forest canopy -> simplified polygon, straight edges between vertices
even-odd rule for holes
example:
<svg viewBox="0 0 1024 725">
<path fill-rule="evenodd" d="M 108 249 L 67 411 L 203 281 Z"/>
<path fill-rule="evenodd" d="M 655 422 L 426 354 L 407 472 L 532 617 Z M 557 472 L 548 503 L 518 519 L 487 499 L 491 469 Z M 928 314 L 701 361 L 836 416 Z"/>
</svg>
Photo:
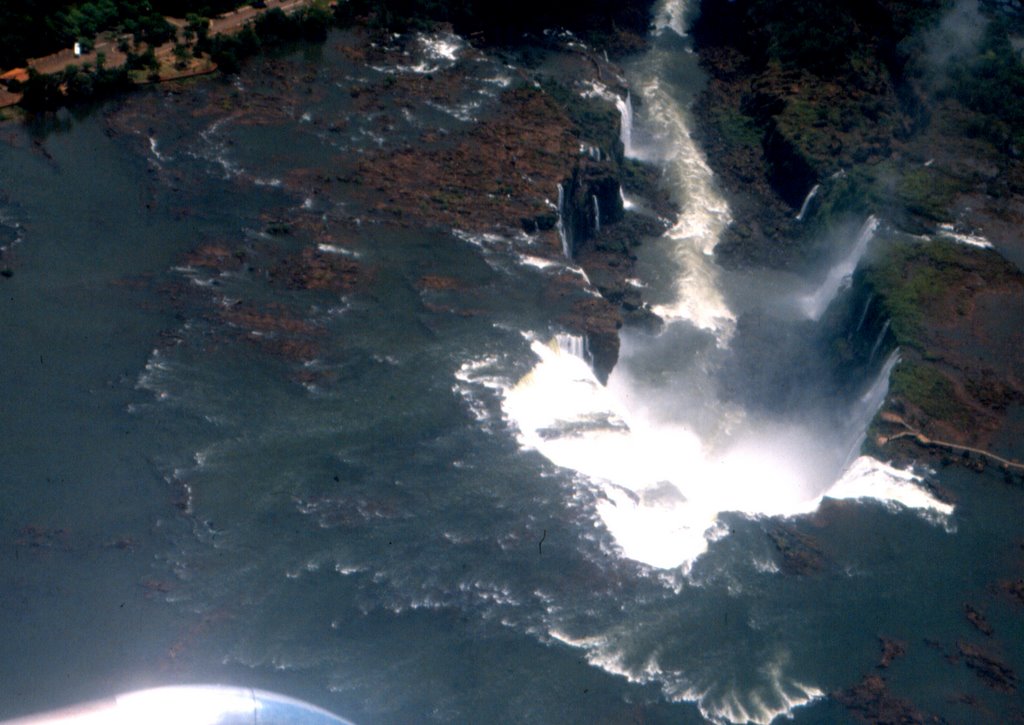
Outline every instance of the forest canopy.
<svg viewBox="0 0 1024 725">
<path fill-rule="evenodd" d="M 3 0 L 0 4 L 0 68 L 9 68 L 23 65 L 28 58 L 38 57 L 69 47 L 76 41 L 90 42 L 100 31 L 117 30 L 130 34 L 138 41 L 154 44 L 164 43 L 174 35 L 163 16 L 182 17 L 191 14 L 210 16 L 221 13 L 243 4 L 240 0 L 91 0 L 85 3 L 78 0 Z"/>
</svg>

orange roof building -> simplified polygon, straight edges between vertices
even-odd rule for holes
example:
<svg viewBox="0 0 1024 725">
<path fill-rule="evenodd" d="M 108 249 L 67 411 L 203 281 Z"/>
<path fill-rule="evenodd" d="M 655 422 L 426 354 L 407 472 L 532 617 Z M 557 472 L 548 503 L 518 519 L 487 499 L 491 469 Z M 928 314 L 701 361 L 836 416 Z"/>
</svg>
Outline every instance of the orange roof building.
<svg viewBox="0 0 1024 725">
<path fill-rule="evenodd" d="M 28 70 L 25 68 L 15 68 L 0 75 L 0 81 L 7 82 L 14 80 L 21 82 L 26 82 L 29 78 Z"/>
</svg>

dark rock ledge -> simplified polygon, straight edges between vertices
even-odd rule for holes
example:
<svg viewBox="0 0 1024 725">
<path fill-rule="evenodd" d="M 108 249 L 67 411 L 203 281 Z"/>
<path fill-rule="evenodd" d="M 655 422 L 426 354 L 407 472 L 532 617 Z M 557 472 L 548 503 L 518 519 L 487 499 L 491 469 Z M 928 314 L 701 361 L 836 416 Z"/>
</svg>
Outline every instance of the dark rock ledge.
<svg viewBox="0 0 1024 725">
<path fill-rule="evenodd" d="M 553 44 L 530 49 L 533 61 L 544 58 L 543 70 L 520 70 L 513 86 L 502 94 L 498 108 L 465 130 L 444 139 L 426 138 L 420 147 L 366 154 L 351 172 L 341 178 L 348 195 L 360 200 L 382 220 L 401 225 L 459 229 L 471 233 L 495 232 L 514 237 L 524 232 L 531 238 L 530 253 L 564 261 L 567 248 L 572 263 L 582 267 L 602 295 L 596 298 L 578 274 L 557 275 L 548 294 L 553 319 L 569 331 L 584 336 L 595 373 L 604 382 L 618 359 L 619 329 L 627 322 L 658 324 L 628 281 L 633 272 L 634 250 L 644 237 L 659 234 L 663 227 L 649 219 L 625 213 L 621 197 L 625 178 L 629 179 L 632 192 L 641 195 L 670 217 L 668 198 L 658 186 L 659 172 L 623 158 L 619 114 L 612 101 L 580 95 L 589 82 L 613 82 L 613 91 L 625 94 L 619 69 L 598 52 Z M 423 94 L 444 80 L 437 75 L 402 79 L 404 93 Z M 361 88 L 359 100 L 370 108 L 381 105 L 390 88 Z"/>
<path fill-rule="evenodd" d="M 628 280 L 633 276 L 634 250 L 641 240 L 664 231 L 660 221 L 623 211 L 622 186 L 667 219 L 675 214 L 660 183 L 660 170 L 623 158 L 619 113 L 612 101 L 581 93 L 598 81 L 613 93 L 626 94 L 619 68 L 603 54 L 562 36 L 546 36 L 533 45 L 507 49 L 467 46 L 455 66 L 428 74 L 399 74 L 349 89 L 355 110 L 382 119 L 416 104 L 454 105 L 472 89 L 473 78 L 463 69 L 486 56 L 498 57 L 516 69 L 512 83 L 472 122 L 440 131 L 426 131 L 409 143 L 361 153 L 327 157 L 315 167 L 289 170 L 282 178 L 282 187 L 296 196 L 342 203 L 368 222 L 382 226 L 501 235 L 523 252 L 566 264 L 565 272 L 552 275 L 544 295 L 553 327 L 583 336 L 597 378 L 605 381 L 619 358 L 619 331 L 624 324 L 659 324 Z M 346 247 L 355 231 L 340 219 L 325 220 L 292 210 L 280 210 L 263 220 L 269 239 L 259 250 L 220 241 L 198 247 L 181 262 L 217 274 L 243 267 L 278 287 L 294 291 L 371 292 L 374 272 L 357 259 L 296 247 L 309 242 Z M 309 362 L 321 352 L 321 330 L 314 324 L 302 329 L 291 323 L 294 311 L 255 307 L 216 313 L 218 319 L 261 349 L 292 361 Z M 271 94 L 241 96 L 223 87 L 206 99 L 168 91 L 167 101 L 195 115 L 217 117 L 230 99 L 235 124 L 278 123 L 281 105 L 274 94 L 293 92 L 285 68 L 275 59 L 263 59 L 262 74 L 276 84 Z M 402 64 L 402 35 L 383 44 L 374 32 L 357 27 L 331 38 L 340 51 L 357 64 Z M 480 290 L 428 275 L 418 281 L 420 290 L 443 291 L 453 300 L 465 299 L 466 306 L 425 304 L 433 314 L 475 314 L 470 298 Z M 111 119 L 111 133 L 127 132 L 145 122 L 145 113 L 128 109 Z M 168 291 L 174 301 L 210 307 L 194 298 L 202 293 L 179 285 Z M 635 48 L 636 38 L 630 34 L 619 46 Z M 451 26 L 435 25 L 433 29 L 450 33 Z M 187 179 L 174 179 L 174 186 L 187 185 Z"/>
</svg>

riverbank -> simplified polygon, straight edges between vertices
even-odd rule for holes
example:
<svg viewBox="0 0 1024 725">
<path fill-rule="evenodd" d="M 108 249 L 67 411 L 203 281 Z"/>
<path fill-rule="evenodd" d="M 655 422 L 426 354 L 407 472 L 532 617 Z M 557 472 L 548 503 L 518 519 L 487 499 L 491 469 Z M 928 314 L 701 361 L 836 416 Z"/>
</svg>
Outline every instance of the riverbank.
<svg viewBox="0 0 1024 725">
<path fill-rule="evenodd" d="M 26 66 L 5 71 L 2 76 L 9 78 L 6 89 L 0 87 L 0 108 L 27 104 L 30 110 L 48 110 L 63 104 L 92 100 L 94 93 L 101 95 L 107 90 L 99 80 L 102 75 L 119 74 L 123 76 L 114 86 L 122 90 L 131 85 L 147 85 L 209 74 L 218 70 L 219 64 L 213 57 L 221 39 L 234 37 L 245 32 L 251 34 L 262 21 L 280 35 L 283 19 L 272 22 L 264 22 L 276 12 L 280 18 L 297 18 L 294 23 L 303 34 L 310 34 L 304 13 L 319 9 L 318 22 L 326 29 L 334 3 L 321 3 L 316 0 L 269 0 L 258 7 L 246 5 L 212 18 L 162 18 L 172 30 L 172 38 L 158 45 L 133 40 L 130 35 L 106 32 L 89 42 L 84 53 L 78 45 L 45 56 L 29 59 Z M 84 88 L 74 82 L 81 77 L 91 75 L 94 81 Z M 265 32 L 267 45 L 278 39 Z"/>
</svg>

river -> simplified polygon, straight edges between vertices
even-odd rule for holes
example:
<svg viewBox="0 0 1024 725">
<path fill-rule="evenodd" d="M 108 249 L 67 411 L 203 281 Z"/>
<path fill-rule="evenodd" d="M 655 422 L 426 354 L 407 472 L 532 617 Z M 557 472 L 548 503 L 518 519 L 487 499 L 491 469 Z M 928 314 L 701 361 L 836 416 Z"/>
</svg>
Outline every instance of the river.
<svg viewBox="0 0 1024 725">
<path fill-rule="evenodd" d="M 650 50 L 624 67 L 636 100 L 627 153 L 662 165 L 682 212 L 666 235 L 643 245 L 638 282 L 667 324 L 659 334 L 627 328 L 619 365 L 602 387 L 587 366 L 585 345 L 551 322 L 544 291 L 569 262 L 544 262 L 522 250 L 528 241 L 382 223 L 365 200 L 324 182 L 375 150 L 404 147 L 429 128 L 456 134 L 490 111 L 512 75 L 502 61 L 479 60 L 455 99 L 402 99 L 381 112 L 361 113 L 353 86 L 414 73 L 445 74 L 467 49 L 454 35 L 422 36 L 406 63 L 378 67 L 354 61 L 339 33 L 323 46 L 251 62 L 238 78 L 146 92 L 41 126 L 0 128 L 0 224 L 14 275 L 1 279 L 3 504 L 0 508 L 0 718 L 142 687 L 193 681 L 251 685 L 307 699 L 356 722 L 768 722 L 782 714 L 801 722 L 845 722 L 851 715 L 827 694 L 847 690 L 878 669 L 881 637 L 905 643 L 907 652 L 886 670 L 900 697 L 952 719 L 968 714 L 961 693 L 995 713 L 1014 713 L 1013 697 L 989 688 L 956 656 L 959 642 L 989 641 L 965 616 L 965 602 L 982 611 L 1002 642 L 1024 640 L 1019 612 L 993 589 L 1017 559 L 1019 493 L 990 473 L 903 471 L 857 453 L 899 353 L 871 350 L 870 372 L 837 390 L 805 343 L 868 244 L 890 232 L 882 220 L 863 220 L 841 231 L 845 253 L 814 278 L 723 271 L 713 263 L 714 242 L 730 212 L 688 130 L 687 107 L 702 80 L 685 33 L 685 5 L 659 5 Z M 288 275 L 304 259 L 353 273 L 352 284 L 295 286 Z M 1023 653 L 1006 647 L 999 655 L 1020 672 Z"/>
</svg>

